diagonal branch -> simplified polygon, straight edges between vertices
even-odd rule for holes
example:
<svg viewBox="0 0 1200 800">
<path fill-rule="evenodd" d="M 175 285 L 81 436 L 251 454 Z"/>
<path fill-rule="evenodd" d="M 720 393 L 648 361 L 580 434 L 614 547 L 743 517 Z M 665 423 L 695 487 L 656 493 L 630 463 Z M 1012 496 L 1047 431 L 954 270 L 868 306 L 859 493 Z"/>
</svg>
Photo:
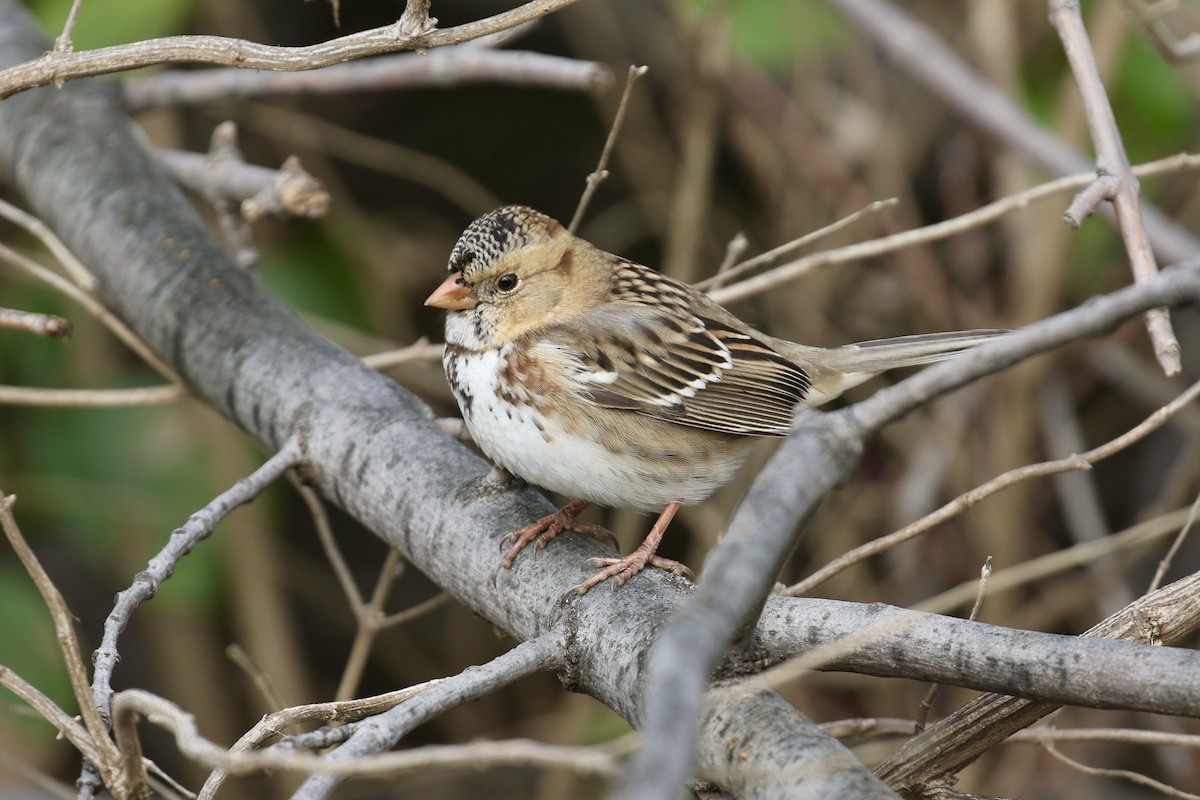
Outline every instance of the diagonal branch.
<svg viewBox="0 0 1200 800">
<path fill-rule="evenodd" d="M 1115 208 L 1117 221 L 1130 261 L 1135 281 L 1145 281 L 1158 271 L 1146 232 L 1140 204 L 1139 183 L 1132 171 L 1082 18 L 1078 0 L 1050 0 L 1050 20 L 1060 37 L 1082 99 L 1097 158 L 1095 190 L 1081 193 L 1086 205 L 1072 203 L 1071 212 L 1075 221 L 1089 214 L 1105 199 L 1111 200 Z M 1147 328 L 1158 360 L 1166 375 L 1176 375 L 1181 369 L 1179 347 L 1166 308 L 1148 310 L 1145 316 Z"/>
<path fill-rule="evenodd" d="M 209 535 L 219 521 L 236 508 L 254 499 L 272 482 L 300 462 L 300 448 L 296 440 L 290 440 L 251 475 L 239 481 L 190 517 L 184 525 L 174 531 L 167 543 L 134 578 L 132 585 L 118 594 L 112 611 L 106 619 L 101 643 L 93 655 L 94 668 L 92 690 L 95 706 L 106 721 L 110 720 L 112 694 L 112 674 L 120 658 L 117 640 L 125 628 L 133 611 L 156 594 L 160 585 L 172 575 L 179 560 L 191 551 L 197 543 Z"/>
</svg>

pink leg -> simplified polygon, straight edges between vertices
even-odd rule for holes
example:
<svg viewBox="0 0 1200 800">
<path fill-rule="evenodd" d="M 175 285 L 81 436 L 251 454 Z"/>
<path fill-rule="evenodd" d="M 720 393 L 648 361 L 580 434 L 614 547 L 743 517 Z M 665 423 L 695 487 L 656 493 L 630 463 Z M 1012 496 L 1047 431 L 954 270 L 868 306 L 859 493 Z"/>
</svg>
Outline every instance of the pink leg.
<svg viewBox="0 0 1200 800">
<path fill-rule="evenodd" d="M 567 594 L 583 595 L 592 588 L 610 578 L 614 578 L 614 586 L 620 586 L 631 577 L 639 572 L 648 564 L 670 571 L 676 574 L 692 577 L 691 571 L 684 565 L 676 561 L 659 557 L 655 553 L 669 524 L 681 505 L 681 501 L 676 500 L 667 505 L 653 526 L 645 539 L 633 553 L 623 558 L 597 558 L 589 559 L 588 564 L 602 568 L 598 572 L 570 590 Z"/>
</svg>

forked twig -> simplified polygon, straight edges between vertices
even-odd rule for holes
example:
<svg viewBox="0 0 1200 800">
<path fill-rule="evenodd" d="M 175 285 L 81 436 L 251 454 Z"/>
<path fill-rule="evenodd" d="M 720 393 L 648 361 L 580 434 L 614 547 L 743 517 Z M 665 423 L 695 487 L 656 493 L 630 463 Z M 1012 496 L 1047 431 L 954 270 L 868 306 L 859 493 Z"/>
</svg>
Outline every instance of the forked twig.
<svg viewBox="0 0 1200 800">
<path fill-rule="evenodd" d="M 1078 0 L 1050 0 L 1050 21 L 1061 39 L 1085 109 L 1088 125 L 1096 152 L 1096 181 L 1078 195 L 1070 207 L 1066 221 L 1077 226 L 1080 219 L 1092 213 L 1103 199 L 1112 201 L 1136 282 L 1145 281 L 1159 271 L 1146 232 L 1140 205 L 1139 184 L 1131 168 L 1083 21 Z M 1181 368 L 1179 348 L 1167 310 L 1160 308 L 1145 312 L 1146 325 L 1159 364 L 1168 376 L 1177 374 Z"/>
</svg>

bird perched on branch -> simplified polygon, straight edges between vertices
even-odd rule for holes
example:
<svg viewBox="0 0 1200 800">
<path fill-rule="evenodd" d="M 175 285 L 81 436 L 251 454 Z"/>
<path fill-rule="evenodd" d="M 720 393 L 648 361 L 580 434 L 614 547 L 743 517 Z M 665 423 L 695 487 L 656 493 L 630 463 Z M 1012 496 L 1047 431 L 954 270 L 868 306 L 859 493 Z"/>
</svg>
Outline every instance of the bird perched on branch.
<svg viewBox="0 0 1200 800">
<path fill-rule="evenodd" d="M 470 434 L 479 447 L 500 467 L 540 487 L 577 499 L 555 513 L 506 536 L 505 568 L 532 541 L 540 548 L 565 528 L 594 533 L 604 530 L 575 519 L 591 503 L 661 513 L 644 542 L 630 556 L 590 560 L 599 570 L 573 589 L 579 595 L 611 577 L 618 586 L 649 564 L 683 574 L 685 566 L 654 554 L 666 528 L 681 505 L 698 503 L 732 478 L 754 438 L 787 436 L 798 404 L 817 405 L 884 370 L 938 361 L 1001 334 L 995 330 L 899 337 L 828 349 L 797 344 L 757 332 L 696 289 L 578 239 L 552 218 L 529 208 L 509 205 L 478 218 L 463 233 L 449 257 L 449 275 L 424 304 L 446 310 L 444 369 Z"/>
</svg>

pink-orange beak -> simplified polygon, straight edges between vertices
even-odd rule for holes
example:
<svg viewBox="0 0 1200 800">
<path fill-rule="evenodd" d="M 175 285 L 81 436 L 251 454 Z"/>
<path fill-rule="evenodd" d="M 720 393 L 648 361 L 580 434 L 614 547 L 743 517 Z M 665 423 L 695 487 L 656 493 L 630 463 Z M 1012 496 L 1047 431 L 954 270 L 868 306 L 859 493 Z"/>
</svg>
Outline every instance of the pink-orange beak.
<svg viewBox="0 0 1200 800">
<path fill-rule="evenodd" d="M 440 308 L 450 310 L 464 310 L 474 308 L 479 301 L 472 295 L 471 290 L 463 281 L 461 271 L 454 271 L 425 301 L 424 306 Z"/>
</svg>

